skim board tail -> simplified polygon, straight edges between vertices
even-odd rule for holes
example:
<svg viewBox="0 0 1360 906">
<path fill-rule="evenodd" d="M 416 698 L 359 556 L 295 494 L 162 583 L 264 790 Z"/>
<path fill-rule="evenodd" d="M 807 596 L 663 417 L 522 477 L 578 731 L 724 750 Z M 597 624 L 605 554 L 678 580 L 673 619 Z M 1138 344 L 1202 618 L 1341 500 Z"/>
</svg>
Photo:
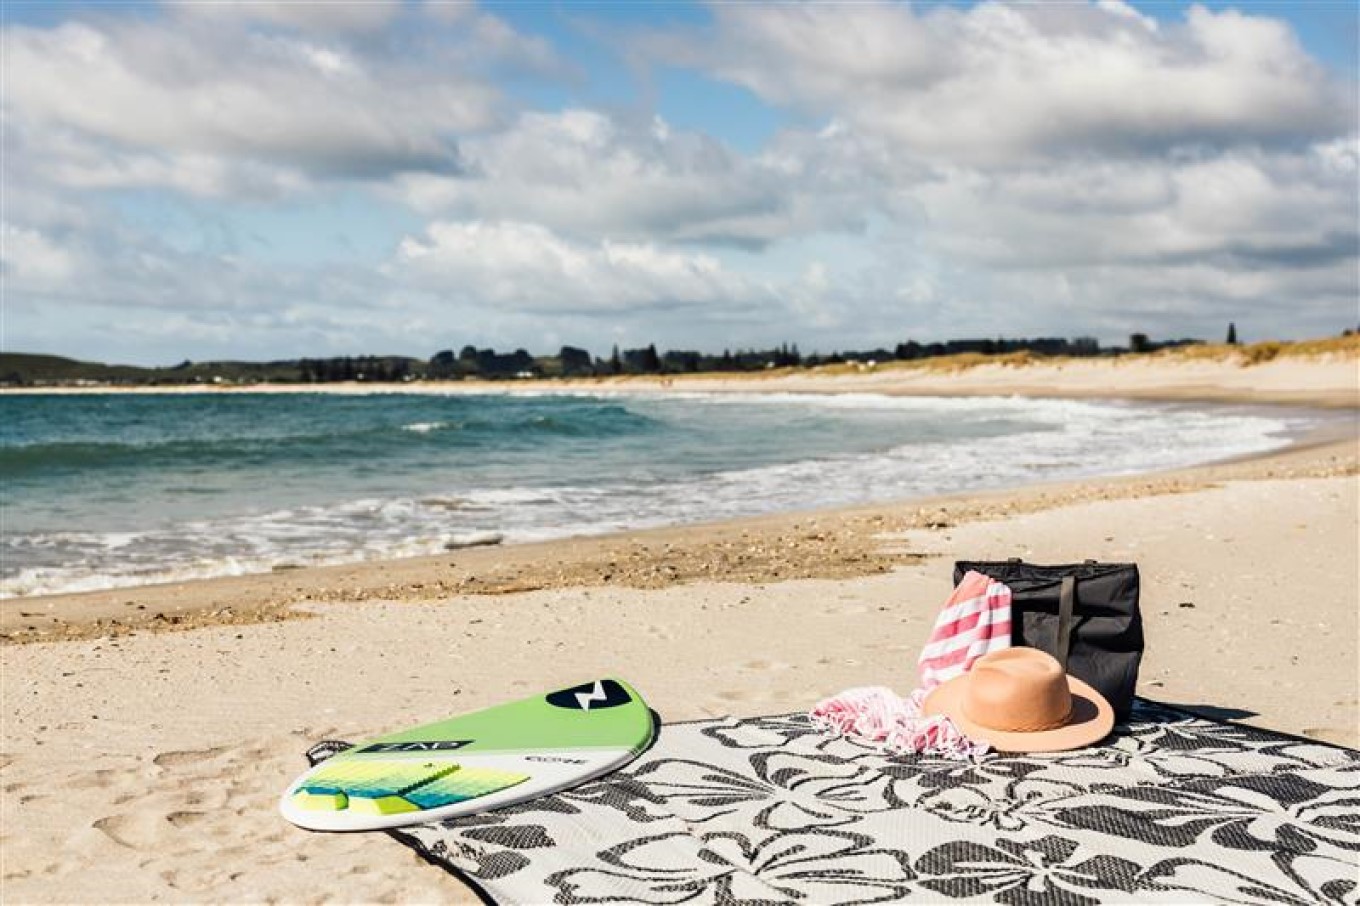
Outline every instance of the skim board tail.
<svg viewBox="0 0 1360 906">
<path fill-rule="evenodd" d="M 286 819 L 303 828 L 322 831 L 385 829 L 462 816 L 528 800 L 567 788 L 623 766 L 647 748 L 655 731 L 651 711 L 636 691 L 619 679 L 606 678 L 369 740 L 337 754 L 303 773 L 283 794 L 279 808 Z"/>
</svg>

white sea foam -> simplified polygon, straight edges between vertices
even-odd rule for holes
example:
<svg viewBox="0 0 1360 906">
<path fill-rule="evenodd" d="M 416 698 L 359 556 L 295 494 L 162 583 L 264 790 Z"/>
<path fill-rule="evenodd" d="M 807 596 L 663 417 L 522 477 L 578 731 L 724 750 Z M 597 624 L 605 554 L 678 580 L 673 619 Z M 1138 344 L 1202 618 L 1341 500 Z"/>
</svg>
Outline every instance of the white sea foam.
<svg viewBox="0 0 1360 906">
<path fill-rule="evenodd" d="M 419 422 L 403 425 L 401 430 L 413 433 L 424 434 L 440 430 L 444 430 L 454 426 L 450 422 L 435 421 L 433 422 Z"/>
<path fill-rule="evenodd" d="M 358 497 L 325 505 L 288 505 L 243 515 L 198 518 L 146 531 L 37 532 L 0 539 L 4 562 L 20 566 L 0 579 L 1 598 L 270 571 L 277 568 L 439 553 L 462 538 L 497 534 L 512 542 L 1005 486 L 1035 481 L 1158 470 L 1283 446 L 1287 432 L 1304 424 L 1299 419 L 1254 411 L 1009 398 L 942 399 L 855 394 L 816 396 L 793 394 L 682 394 L 637 404 L 645 411 L 692 424 L 711 416 L 714 407 L 748 407 L 751 418 L 788 419 L 800 413 L 860 411 L 865 414 L 852 429 L 873 432 L 883 418 L 920 418 L 918 438 L 872 452 L 841 452 L 832 438 L 817 455 L 760 465 L 664 472 L 641 453 L 597 481 L 534 486 L 512 483 L 494 487 L 432 486 L 417 494 Z M 418 433 L 445 424 L 426 420 L 403 426 Z M 951 430 L 952 418 L 969 429 Z"/>
</svg>

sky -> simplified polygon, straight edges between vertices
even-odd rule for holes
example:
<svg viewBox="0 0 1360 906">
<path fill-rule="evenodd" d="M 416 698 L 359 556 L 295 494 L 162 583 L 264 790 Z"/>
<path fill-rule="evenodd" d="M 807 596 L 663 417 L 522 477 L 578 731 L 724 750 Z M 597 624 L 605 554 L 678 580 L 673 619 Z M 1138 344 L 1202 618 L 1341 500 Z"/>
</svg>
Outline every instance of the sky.
<svg viewBox="0 0 1360 906">
<path fill-rule="evenodd" d="M 924 3 L 248 2 L 6 3 L 0 6 L 3 150 L 0 172 L 0 349 L 138 364 L 376 354 L 428 355 L 469 345 L 547 354 L 568 343 L 605 356 L 612 346 L 715 351 L 789 344 L 821 352 L 966 337 L 1089 336 L 1118 345 L 1131 333 L 1222 340 L 1231 321 L 1244 341 L 1335 335 L 1360 323 L 1360 143 L 1356 6 L 1352 3 Z"/>
</svg>

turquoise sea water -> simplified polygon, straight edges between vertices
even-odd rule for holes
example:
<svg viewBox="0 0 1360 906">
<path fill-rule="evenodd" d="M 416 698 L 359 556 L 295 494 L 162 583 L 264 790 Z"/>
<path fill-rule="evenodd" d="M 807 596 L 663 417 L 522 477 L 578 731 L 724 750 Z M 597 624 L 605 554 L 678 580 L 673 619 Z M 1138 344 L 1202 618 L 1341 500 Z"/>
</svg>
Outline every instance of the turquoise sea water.
<svg viewBox="0 0 1360 906">
<path fill-rule="evenodd" d="M 864 395 L 666 395 L 210 394 L 0 395 L 0 596 L 12 596 L 268 570 L 274 567 L 432 553 L 477 533 L 496 532 L 513 541 L 870 501 L 1063 478 L 1164 468 L 1268 449 L 1308 425 L 1304 416 L 1243 410 L 1016 399 L 917 399 Z"/>
</svg>

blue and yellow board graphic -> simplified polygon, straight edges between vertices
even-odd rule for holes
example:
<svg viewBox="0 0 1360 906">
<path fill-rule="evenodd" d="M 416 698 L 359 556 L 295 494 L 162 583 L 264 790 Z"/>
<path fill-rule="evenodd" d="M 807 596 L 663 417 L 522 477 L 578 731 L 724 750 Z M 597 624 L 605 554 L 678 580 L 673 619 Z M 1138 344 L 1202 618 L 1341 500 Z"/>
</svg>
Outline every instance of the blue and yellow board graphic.
<svg viewBox="0 0 1360 906">
<path fill-rule="evenodd" d="M 371 740 L 342 752 L 304 773 L 286 791 L 279 806 L 285 818 L 304 828 L 330 831 L 382 829 L 455 817 L 531 799 L 564 789 L 622 766 L 649 746 L 654 732 L 653 714 L 635 690 L 619 679 L 602 679 Z"/>
</svg>

